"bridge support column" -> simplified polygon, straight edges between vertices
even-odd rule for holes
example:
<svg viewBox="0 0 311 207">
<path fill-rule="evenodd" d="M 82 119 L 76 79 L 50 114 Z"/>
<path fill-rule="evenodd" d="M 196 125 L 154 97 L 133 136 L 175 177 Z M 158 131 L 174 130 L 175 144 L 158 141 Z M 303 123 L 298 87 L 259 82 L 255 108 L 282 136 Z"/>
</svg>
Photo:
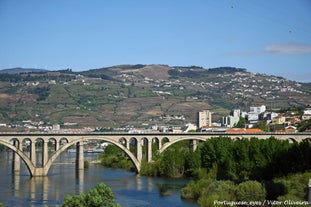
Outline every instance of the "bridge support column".
<svg viewBox="0 0 311 207">
<path fill-rule="evenodd" d="M 84 171 L 82 170 L 76 170 L 76 178 L 78 182 L 79 186 L 79 194 L 83 193 L 84 185 Z"/>
<path fill-rule="evenodd" d="M 48 160 L 48 141 L 49 140 L 43 142 L 43 153 L 42 166 L 45 166 Z"/>
<path fill-rule="evenodd" d="M 55 141 L 55 151 L 58 151 L 60 144 L 60 142 L 59 141 Z"/>
<path fill-rule="evenodd" d="M 126 147 L 129 151 L 130 149 L 130 140 L 126 140 Z"/>
<path fill-rule="evenodd" d="M 198 142 L 197 140 L 191 140 L 190 142 L 191 148 L 193 152 L 196 151 Z"/>
<path fill-rule="evenodd" d="M 79 141 L 81 142 L 77 142 L 76 149 L 76 169 L 79 170 L 83 170 L 84 168 L 84 154 L 83 141 Z"/>
<path fill-rule="evenodd" d="M 36 168 L 37 163 L 36 165 L 36 152 L 35 145 L 35 141 L 31 141 L 31 142 L 30 157 L 31 161 Z"/>
<path fill-rule="evenodd" d="M 147 158 L 147 162 L 150 162 L 152 159 L 152 140 L 148 140 L 148 142 L 147 149 L 148 147 L 147 151 L 148 149 Z"/>
<path fill-rule="evenodd" d="M 160 139 L 159 140 L 158 145 L 158 149 L 159 151 L 162 147 L 162 143 Z"/>
<path fill-rule="evenodd" d="M 15 152 L 13 152 L 13 161 L 12 170 L 15 174 L 16 173 L 20 172 L 20 159 L 19 155 Z M 13 143 L 14 146 L 20 150 L 20 148 L 21 144 L 16 140 L 14 140 Z"/>
<path fill-rule="evenodd" d="M 137 148 L 136 146 L 137 150 L 137 159 L 140 163 L 142 159 L 142 148 L 141 141 L 137 141 Z"/>
</svg>

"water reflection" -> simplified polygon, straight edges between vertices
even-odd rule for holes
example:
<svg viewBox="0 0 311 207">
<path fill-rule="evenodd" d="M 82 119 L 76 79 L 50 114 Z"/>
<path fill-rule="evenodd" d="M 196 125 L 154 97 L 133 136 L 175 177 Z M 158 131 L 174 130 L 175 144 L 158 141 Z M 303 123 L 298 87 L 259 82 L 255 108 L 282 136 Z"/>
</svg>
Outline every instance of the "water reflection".
<svg viewBox="0 0 311 207">
<path fill-rule="evenodd" d="M 78 194 L 84 193 L 84 170 L 78 170 L 80 169 L 76 170 L 76 179 L 78 187 L 78 191 L 77 195 Z"/>
<path fill-rule="evenodd" d="M 105 168 L 99 165 L 90 165 L 90 168 L 83 170 L 75 170 L 75 156 L 69 153 L 64 153 L 52 166 L 47 177 L 31 177 L 24 163 L 22 164 L 20 173 L 16 174 L 12 173 L 12 155 L 3 151 L 0 155 L 0 202 L 4 203 L 4 206 L 30 206 L 34 207 L 43 206 L 61 206 L 66 195 L 72 195 L 84 193 L 99 183 L 104 183 L 112 189 L 115 195 L 116 202 L 120 204 L 122 207 L 153 206 L 197 206 L 196 204 L 183 202 L 180 198 L 180 186 L 185 185 L 186 180 L 174 180 L 159 178 L 153 178 L 141 176 L 137 176 L 136 174 L 119 169 L 113 169 Z M 89 155 L 84 157 L 90 161 L 97 159 L 95 155 Z"/>
</svg>

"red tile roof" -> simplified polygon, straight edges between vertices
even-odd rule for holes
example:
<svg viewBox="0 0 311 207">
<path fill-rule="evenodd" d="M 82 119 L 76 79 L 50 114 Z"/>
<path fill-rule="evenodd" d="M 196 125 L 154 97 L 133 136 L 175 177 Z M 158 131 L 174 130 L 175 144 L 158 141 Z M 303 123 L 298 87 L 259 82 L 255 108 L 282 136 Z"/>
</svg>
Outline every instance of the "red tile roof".
<svg viewBox="0 0 311 207">
<path fill-rule="evenodd" d="M 246 128 L 248 129 L 242 128 L 230 128 L 226 131 L 229 133 L 262 133 L 264 132 L 260 129 L 254 128 Z"/>
</svg>

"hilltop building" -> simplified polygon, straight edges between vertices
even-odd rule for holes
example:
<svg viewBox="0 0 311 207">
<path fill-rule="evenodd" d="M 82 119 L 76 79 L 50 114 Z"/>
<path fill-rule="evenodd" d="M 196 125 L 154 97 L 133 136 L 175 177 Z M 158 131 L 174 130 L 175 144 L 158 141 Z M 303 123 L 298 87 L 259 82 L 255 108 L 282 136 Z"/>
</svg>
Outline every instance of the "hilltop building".
<svg viewBox="0 0 311 207">
<path fill-rule="evenodd" d="M 197 112 L 197 127 L 200 128 L 204 127 L 205 126 L 212 126 L 212 115 L 211 111 L 207 110 L 204 110 L 200 112 Z"/>
</svg>

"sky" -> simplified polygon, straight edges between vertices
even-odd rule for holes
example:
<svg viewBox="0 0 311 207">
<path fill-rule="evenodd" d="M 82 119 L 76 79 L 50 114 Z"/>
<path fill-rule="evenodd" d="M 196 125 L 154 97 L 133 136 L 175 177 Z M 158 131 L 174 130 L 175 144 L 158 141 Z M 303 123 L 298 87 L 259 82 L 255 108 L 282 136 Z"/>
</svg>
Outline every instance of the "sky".
<svg viewBox="0 0 311 207">
<path fill-rule="evenodd" d="M 70 68 L 75 71 L 79 71 L 124 64 L 166 64 L 172 66 L 189 66 L 194 65 L 209 68 L 225 66 L 244 68 L 251 72 L 261 73 L 280 76 L 293 80 L 304 82 L 311 82 L 311 0 L 273 0 L 269 1 L 261 0 L 254 1 L 246 0 L 26 0 L 0 0 L 0 69 L 19 67 L 58 70 Z"/>
</svg>

